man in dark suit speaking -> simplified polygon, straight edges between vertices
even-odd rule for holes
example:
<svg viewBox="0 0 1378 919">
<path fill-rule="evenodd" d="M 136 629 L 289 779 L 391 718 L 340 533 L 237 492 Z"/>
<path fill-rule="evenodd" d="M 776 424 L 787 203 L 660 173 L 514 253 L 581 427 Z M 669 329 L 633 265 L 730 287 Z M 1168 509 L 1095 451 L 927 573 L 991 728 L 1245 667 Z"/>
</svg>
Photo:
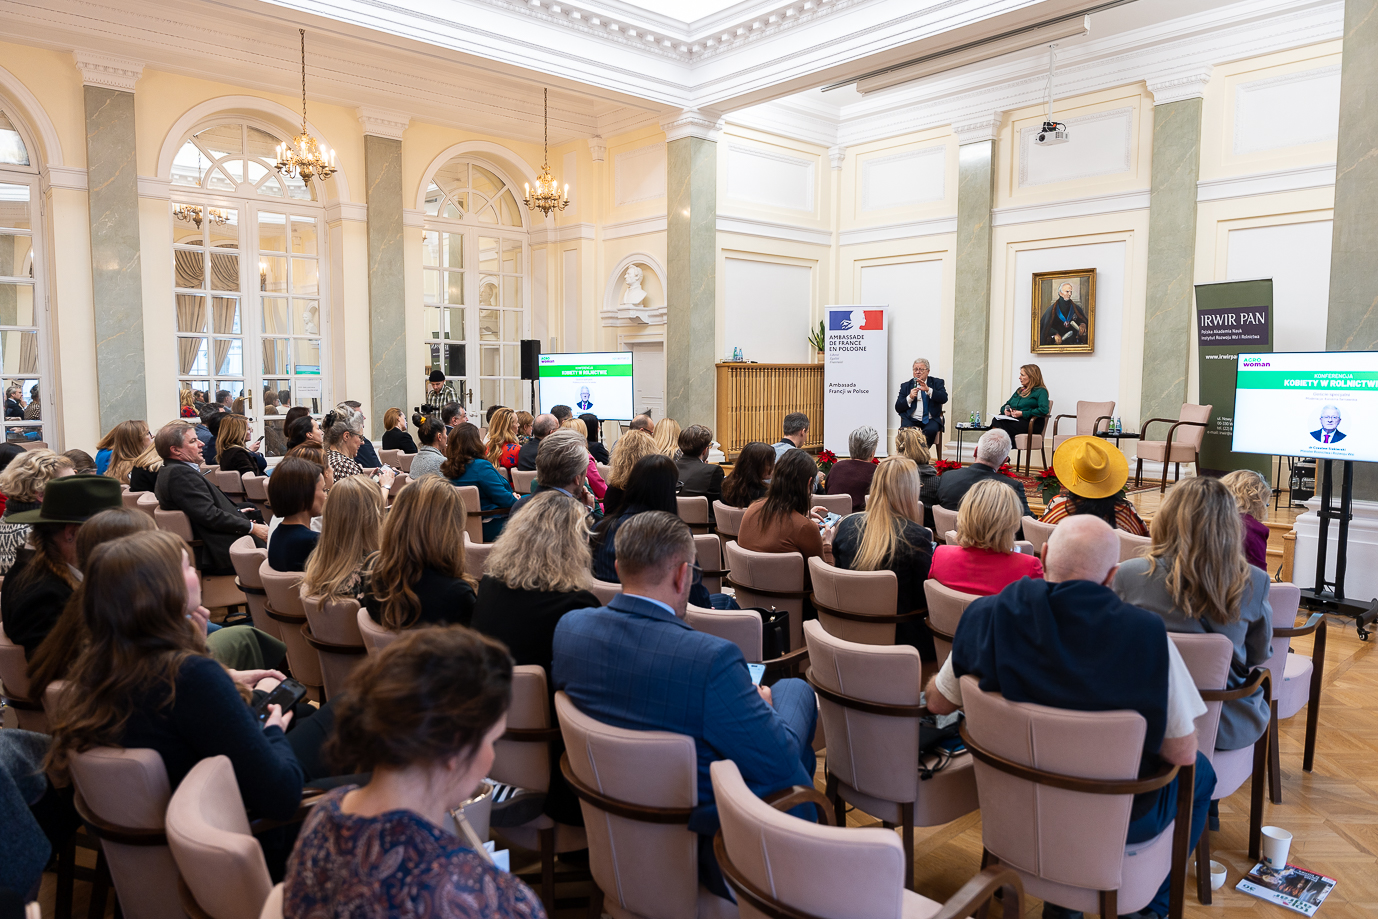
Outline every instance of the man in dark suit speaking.
<svg viewBox="0 0 1378 919">
<path fill-rule="evenodd" d="M 1341 419 L 1340 411 L 1336 405 L 1324 405 L 1320 417 L 1321 428 L 1310 433 L 1315 440 L 1326 444 L 1339 442 L 1347 436 L 1337 429 Z"/>
<path fill-rule="evenodd" d="M 913 362 L 913 378 L 901 385 L 895 408 L 901 419 L 901 427 L 920 427 L 924 432 L 927 442 L 931 446 L 944 426 L 942 407 L 949 399 L 942 379 L 930 376 L 930 365 L 928 359 L 920 358 Z"/>
</svg>

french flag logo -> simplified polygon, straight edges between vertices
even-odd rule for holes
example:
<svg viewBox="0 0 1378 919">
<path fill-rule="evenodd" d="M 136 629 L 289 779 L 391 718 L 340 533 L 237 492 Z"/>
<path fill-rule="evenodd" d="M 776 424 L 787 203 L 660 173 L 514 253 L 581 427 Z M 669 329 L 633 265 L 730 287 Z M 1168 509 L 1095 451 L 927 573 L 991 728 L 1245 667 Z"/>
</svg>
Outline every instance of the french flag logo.
<svg viewBox="0 0 1378 919">
<path fill-rule="evenodd" d="M 850 311 L 836 310 L 829 313 L 830 330 L 837 331 L 884 331 L 884 310 L 858 310 Z"/>
</svg>

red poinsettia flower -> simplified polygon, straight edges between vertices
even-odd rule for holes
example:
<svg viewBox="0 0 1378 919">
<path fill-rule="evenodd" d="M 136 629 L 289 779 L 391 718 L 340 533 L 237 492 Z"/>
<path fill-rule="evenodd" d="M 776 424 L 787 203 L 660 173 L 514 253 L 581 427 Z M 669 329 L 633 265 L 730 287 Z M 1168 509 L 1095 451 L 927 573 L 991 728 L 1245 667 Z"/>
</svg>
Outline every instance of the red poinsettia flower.
<svg viewBox="0 0 1378 919">
<path fill-rule="evenodd" d="M 1050 479 L 1057 480 L 1057 474 L 1054 468 L 1050 467 L 1041 472 L 1038 477 L 1045 480 Z"/>
<path fill-rule="evenodd" d="M 818 460 L 820 463 L 833 464 L 837 462 L 836 454 L 828 450 L 822 450 L 818 455 Z"/>
<path fill-rule="evenodd" d="M 872 457 L 870 461 L 871 464 L 875 464 L 878 465 L 880 461 L 877 457 Z"/>
</svg>

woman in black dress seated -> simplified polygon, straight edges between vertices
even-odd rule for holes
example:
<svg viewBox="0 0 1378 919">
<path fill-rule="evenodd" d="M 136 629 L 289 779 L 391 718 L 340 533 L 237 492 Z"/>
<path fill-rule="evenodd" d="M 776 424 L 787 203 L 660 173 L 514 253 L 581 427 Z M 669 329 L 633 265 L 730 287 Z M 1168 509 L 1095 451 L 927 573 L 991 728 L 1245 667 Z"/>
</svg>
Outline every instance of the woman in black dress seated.
<svg viewBox="0 0 1378 919">
<path fill-rule="evenodd" d="M 384 417 L 385 432 L 382 439 L 382 448 L 386 450 L 400 450 L 408 454 L 413 454 L 418 451 L 418 447 L 411 435 L 407 432 L 406 419 L 401 409 L 393 407 L 387 410 Z"/>
</svg>

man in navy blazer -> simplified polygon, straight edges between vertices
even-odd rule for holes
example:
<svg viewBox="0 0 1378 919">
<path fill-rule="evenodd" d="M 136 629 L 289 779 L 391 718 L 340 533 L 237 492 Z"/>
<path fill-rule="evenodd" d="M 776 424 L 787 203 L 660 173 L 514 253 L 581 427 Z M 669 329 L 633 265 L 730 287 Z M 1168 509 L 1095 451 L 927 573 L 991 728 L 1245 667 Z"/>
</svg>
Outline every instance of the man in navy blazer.
<svg viewBox="0 0 1378 919">
<path fill-rule="evenodd" d="M 766 689 L 753 686 L 742 652 L 731 641 L 695 631 L 682 620 L 694 574 L 695 547 L 689 527 L 675 515 L 653 510 L 628 518 L 617 533 L 616 568 L 624 590 L 606 607 L 570 611 L 560 621 L 554 634 L 552 676 L 555 683 L 585 715 L 624 729 L 680 733 L 694 738 L 698 757 L 698 803 L 688 827 L 699 835 L 699 875 L 703 885 L 725 899 L 729 897 L 711 849 L 719 823 L 708 766 L 719 759 L 733 759 L 750 788 L 760 796 L 795 785 L 812 786 L 817 761 L 811 745 L 818 711 L 813 690 L 802 680 L 787 678 Z M 811 809 L 804 805 L 799 816 L 812 817 Z"/>
<path fill-rule="evenodd" d="M 943 379 L 930 376 L 930 364 L 926 358 L 918 358 L 913 363 L 913 378 L 901 385 L 895 408 L 901 419 L 900 427 L 920 427 L 924 432 L 928 445 L 933 445 L 938 434 L 944 427 L 943 406 L 949 400 Z"/>
<path fill-rule="evenodd" d="M 1324 405 L 1320 417 L 1321 428 L 1310 433 L 1313 438 L 1322 443 L 1335 443 L 1345 438 L 1346 434 L 1337 430 L 1341 419 L 1340 409 L 1334 405 Z"/>
</svg>

